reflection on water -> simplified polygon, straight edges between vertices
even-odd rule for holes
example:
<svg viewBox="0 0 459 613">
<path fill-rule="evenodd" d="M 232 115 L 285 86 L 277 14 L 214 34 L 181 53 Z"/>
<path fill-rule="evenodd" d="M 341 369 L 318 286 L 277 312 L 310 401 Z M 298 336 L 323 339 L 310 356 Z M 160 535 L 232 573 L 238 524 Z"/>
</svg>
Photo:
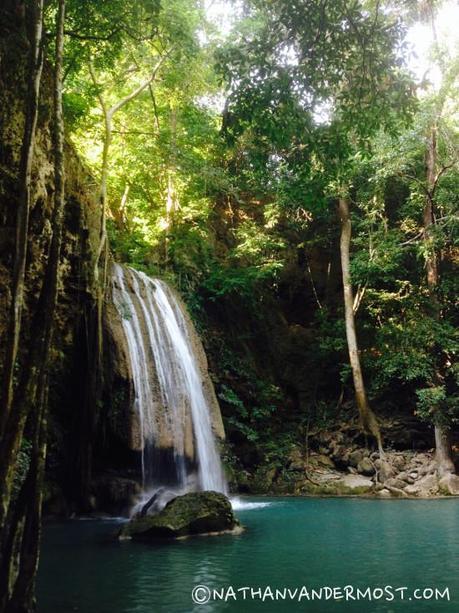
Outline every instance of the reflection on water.
<svg viewBox="0 0 459 613">
<path fill-rule="evenodd" d="M 117 524 L 112 521 L 61 522 L 47 525 L 38 582 L 39 613 L 64 613 L 77 611 L 81 613 L 204 613 L 260 611 L 264 613 L 294 611 L 368 613 L 379 612 L 434 613 L 459 611 L 459 500 L 448 499 L 432 501 L 340 499 L 251 499 L 240 499 L 238 515 L 248 531 L 238 536 L 200 537 L 172 543 L 145 544 L 112 540 Z M 282 588 L 333 586 L 344 586 L 350 584 L 363 589 L 367 586 L 450 587 L 451 602 L 342 602 L 287 602 L 233 601 L 194 605 L 190 594 L 194 586 L 203 585 L 213 589 L 244 586 Z"/>
</svg>

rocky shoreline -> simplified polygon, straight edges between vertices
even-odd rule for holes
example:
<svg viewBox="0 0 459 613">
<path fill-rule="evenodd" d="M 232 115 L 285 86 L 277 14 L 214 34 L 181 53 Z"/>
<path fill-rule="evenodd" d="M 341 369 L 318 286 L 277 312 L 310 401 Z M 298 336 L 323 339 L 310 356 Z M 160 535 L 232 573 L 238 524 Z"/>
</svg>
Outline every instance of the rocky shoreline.
<svg viewBox="0 0 459 613">
<path fill-rule="evenodd" d="M 260 467 L 252 474 L 246 473 L 239 481 L 239 487 L 251 494 L 292 495 L 317 495 L 326 496 L 357 495 L 384 498 L 428 498 L 459 495 L 459 476 L 453 474 L 439 475 L 433 448 L 420 451 L 387 449 L 383 457 L 376 451 L 353 442 L 342 432 L 323 432 L 315 440 L 311 448 L 294 447 L 281 466 L 265 465 Z"/>
<path fill-rule="evenodd" d="M 383 461 L 377 452 L 370 453 L 367 449 L 357 449 L 349 454 L 349 464 L 346 470 L 339 470 L 330 461 L 330 457 L 312 452 L 305 464 L 303 474 L 295 486 L 294 494 L 321 494 L 336 495 L 349 494 L 372 495 L 383 498 L 427 498 L 440 496 L 459 495 L 459 477 L 454 475 L 438 477 L 436 463 L 432 452 L 387 452 Z M 298 460 L 295 469 L 299 468 Z"/>
</svg>

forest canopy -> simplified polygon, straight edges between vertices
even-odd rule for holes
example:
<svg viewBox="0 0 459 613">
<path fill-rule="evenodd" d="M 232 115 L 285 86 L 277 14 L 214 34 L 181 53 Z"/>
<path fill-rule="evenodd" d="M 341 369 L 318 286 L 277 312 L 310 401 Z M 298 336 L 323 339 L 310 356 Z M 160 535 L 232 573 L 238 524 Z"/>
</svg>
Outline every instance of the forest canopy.
<svg viewBox="0 0 459 613">
<path fill-rule="evenodd" d="M 412 386 L 417 395 L 417 414 L 432 421 L 457 419 L 453 390 L 458 375 L 454 365 L 456 276 L 454 268 L 457 239 L 457 48 L 437 36 L 434 23 L 442 3 L 426 2 L 248 2 L 236 4 L 230 36 L 217 28 L 199 2 L 182 0 L 165 3 L 102 3 L 82 12 L 78 2 L 68 5 L 67 24 L 68 36 L 63 98 L 68 135 L 96 177 L 106 173 L 106 214 L 111 247 L 117 258 L 151 273 L 169 276 L 187 296 L 192 307 L 199 310 L 200 303 L 239 294 L 254 308 L 265 292 L 275 292 L 294 251 L 337 250 L 337 201 L 343 197 L 348 203 L 353 224 L 349 276 L 355 289 L 354 311 L 361 336 L 361 358 L 368 375 L 370 397 L 379 398 L 394 384 Z M 317 295 L 316 317 L 322 330 L 320 344 L 325 352 L 344 345 L 344 327 L 339 311 Z M 434 33 L 425 72 L 420 79 L 411 71 L 410 59 L 415 52 L 406 37 L 411 28 L 420 24 Z M 346 383 L 350 374 L 345 354 L 333 353 L 341 378 Z M 141 92 L 114 112 L 108 137 L 105 115 L 147 83 Z M 436 280 L 425 273 L 435 260 Z M 108 158 L 103 162 L 103 147 L 110 139 Z"/>
</svg>

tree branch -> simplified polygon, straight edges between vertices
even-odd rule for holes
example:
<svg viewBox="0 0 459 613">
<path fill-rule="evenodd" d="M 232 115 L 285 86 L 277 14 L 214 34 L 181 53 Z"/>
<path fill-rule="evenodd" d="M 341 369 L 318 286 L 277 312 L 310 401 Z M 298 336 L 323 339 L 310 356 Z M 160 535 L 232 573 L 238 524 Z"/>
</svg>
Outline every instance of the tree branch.
<svg viewBox="0 0 459 613">
<path fill-rule="evenodd" d="M 123 27 L 117 27 L 108 34 L 104 36 L 93 35 L 85 34 L 81 34 L 73 30 L 65 30 L 65 35 L 69 36 L 76 39 L 86 41 L 90 40 L 93 41 L 108 41 L 112 39 L 115 35 L 122 31 Z"/>
<path fill-rule="evenodd" d="M 158 71 L 168 56 L 168 54 L 164 54 L 156 65 L 150 77 L 129 94 L 120 100 L 116 103 L 108 110 L 108 114 L 110 118 L 118 111 L 137 96 L 153 82 L 156 76 Z"/>
</svg>

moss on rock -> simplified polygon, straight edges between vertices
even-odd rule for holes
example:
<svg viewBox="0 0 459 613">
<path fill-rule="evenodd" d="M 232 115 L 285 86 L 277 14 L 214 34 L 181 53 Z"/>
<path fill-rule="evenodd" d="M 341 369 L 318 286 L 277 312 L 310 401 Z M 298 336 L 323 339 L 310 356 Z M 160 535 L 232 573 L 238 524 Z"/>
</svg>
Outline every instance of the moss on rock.
<svg viewBox="0 0 459 613">
<path fill-rule="evenodd" d="M 133 519 L 123 527 L 119 535 L 120 538 L 129 538 L 141 540 L 150 540 L 168 538 L 180 538 L 193 535 L 204 534 L 217 534 L 240 531 L 241 527 L 233 512 L 229 499 L 223 494 L 212 491 L 189 493 L 172 499 L 162 511 L 155 515 Z"/>
</svg>

